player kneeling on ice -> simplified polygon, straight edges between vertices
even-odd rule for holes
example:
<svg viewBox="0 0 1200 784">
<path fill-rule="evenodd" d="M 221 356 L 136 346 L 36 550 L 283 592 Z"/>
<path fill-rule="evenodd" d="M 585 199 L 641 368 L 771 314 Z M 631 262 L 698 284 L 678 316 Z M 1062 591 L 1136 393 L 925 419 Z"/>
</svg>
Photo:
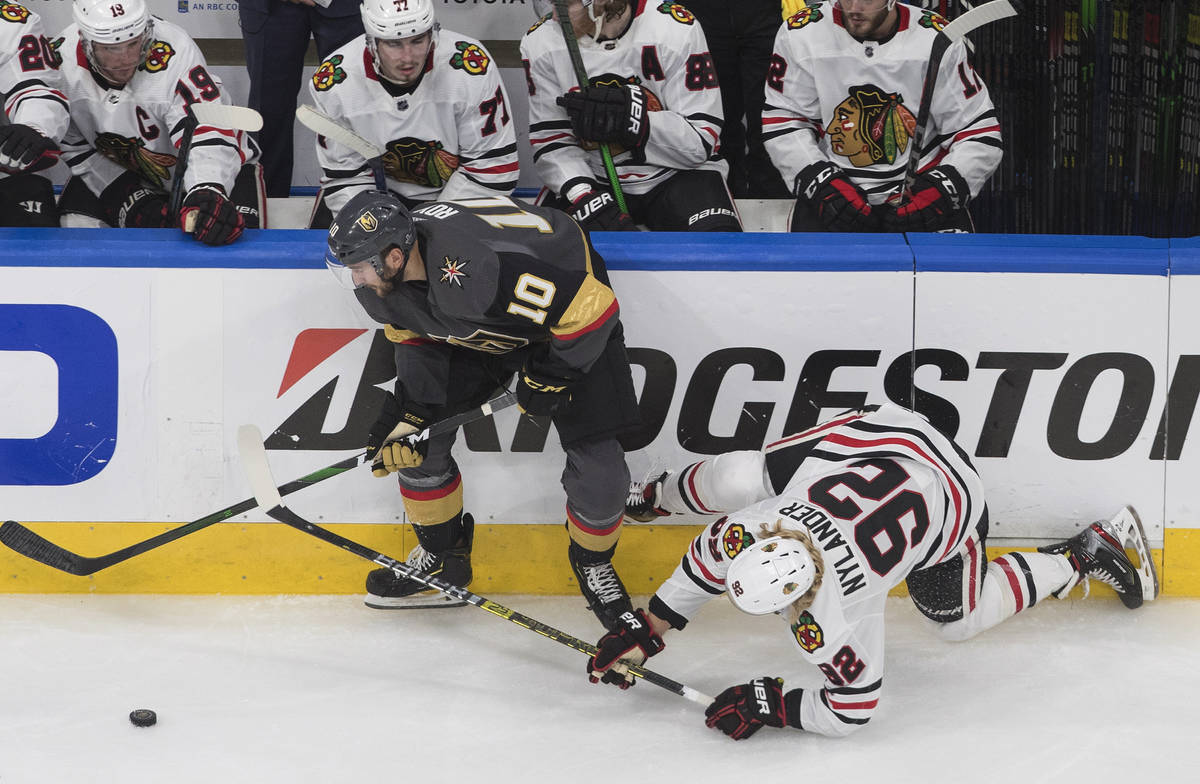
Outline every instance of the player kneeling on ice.
<svg viewBox="0 0 1200 784">
<path fill-rule="evenodd" d="M 1092 523 L 1074 537 L 1031 553 L 1008 553 L 988 563 L 985 550 L 989 519 L 981 481 L 965 452 L 916 413 L 889 404 L 847 413 L 757 451 L 729 452 L 635 486 L 626 509 L 630 517 L 645 521 L 673 513 L 727 514 L 696 536 L 673 575 L 657 590 L 647 609 L 630 612 L 603 638 L 588 665 L 590 678 L 626 688 L 633 680 L 619 672 L 621 660 L 640 662 L 664 649 L 663 632 L 684 627 L 706 601 L 726 591 L 734 606 L 753 615 L 783 615 L 802 658 L 816 665 L 826 677 L 822 689 L 787 689 L 778 677 L 760 677 L 724 690 L 706 710 L 707 724 L 736 739 L 747 738 L 762 726 L 790 727 L 829 736 L 845 736 L 868 722 L 880 701 L 884 663 L 884 609 L 888 591 L 905 581 L 913 602 L 945 640 L 966 640 L 1051 595 L 1062 598 L 1078 583 L 1093 577 L 1111 585 L 1131 610 L 1158 595 L 1158 581 L 1142 525 L 1129 506 L 1109 520 Z M 1139 564 L 1133 563 L 1125 548 L 1135 551 Z"/>
<path fill-rule="evenodd" d="M 200 49 L 181 27 L 151 16 L 144 0 L 76 0 L 73 7 L 74 22 L 64 32 L 62 72 L 70 105 L 71 125 L 62 143 L 63 157 L 72 170 L 58 202 L 63 227 L 169 228 L 179 226 L 207 245 L 225 245 L 237 239 L 245 228 L 261 228 L 265 204 L 257 148 L 244 131 L 199 123 L 184 150 L 191 118 L 187 109 L 193 104 L 228 104 L 220 80 L 209 72 Z M 181 181 L 175 175 L 181 166 L 186 167 Z"/>
</svg>

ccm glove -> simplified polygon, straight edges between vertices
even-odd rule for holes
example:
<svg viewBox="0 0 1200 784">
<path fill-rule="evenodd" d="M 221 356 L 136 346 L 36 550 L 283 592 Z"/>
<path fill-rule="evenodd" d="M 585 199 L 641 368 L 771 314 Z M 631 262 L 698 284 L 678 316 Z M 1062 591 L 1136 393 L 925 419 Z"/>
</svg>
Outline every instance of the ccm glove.
<svg viewBox="0 0 1200 784">
<path fill-rule="evenodd" d="M 647 141 L 649 130 L 649 113 L 647 107 L 647 93 L 641 86 L 627 84 L 618 86 L 595 86 L 580 88 L 557 98 L 555 102 L 566 110 L 576 136 L 582 140 L 616 143 L 629 150 L 640 149 Z"/>
<path fill-rule="evenodd" d="M 782 688 L 782 678 L 762 677 L 752 680 L 747 684 L 730 687 L 723 691 L 706 710 L 706 726 L 718 729 L 735 740 L 748 738 L 764 725 L 780 728 L 786 725 L 786 711 Z"/>
<path fill-rule="evenodd" d="M 61 152 L 55 142 L 30 126 L 19 124 L 0 126 L 0 170 L 11 173 L 22 172 L 36 172 L 53 166 Z"/>
<path fill-rule="evenodd" d="M 184 198 L 179 215 L 179 224 L 186 233 L 190 233 L 197 239 L 208 245 L 214 246 L 230 244 L 240 237 L 245 227 L 244 219 L 233 203 L 229 201 L 221 187 L 214 184 L 202 184 L 191 189 Z"/>
<path fill-rule="evenodd" d="M 958 171 L 950 166 L 939 166 L 925 172 L 917 177 L 908 193 L 897 202 L 885 206 L 883 220 L 885 228 L 890 231 L 931 231 L 947 227 L 944 220 L 954 212 L 966 205 L 970 195 L 968 184 Z"/>
<path fill-rule="evenodd" d="M 532 368 L 527 364 L 521 371 L 516 390 L 518 405 L 522 413 L 531 416 L 549 416 L 570 400 L 569 388 L 570 384 L 568 380 L 546 375 Z"/>
<path fill-rule="evenodd" d="M 874 212 L 864 192 L 852 183 L 842 168 L 827 162 L 817 162 L 803 169 L 796 178 L 798 198 L 806 202 L 815 210 L 822 225 L 832 231 L 876 231 L 879 227 L 878 217 Z"/>
<path fill-rule="evenodd" d="M 622 212 L 611 192 L 601 189 L 593 182 L 581 178 L 564 185 L 562 191 L 571 203 L 569 214 L 588 231 L 637 231 L 632 219 L 627 213 Z"/>
<path fill-rule="evenodd" d="M 614 667 L 620 659 L 638 666 L 648 658 L 662 651 L 666 647 L 660 635 L 655 632 L 645 612 L 639 609 L 632 612 L 626 612 L 619 616 L 617 625 L 601 638 L 597 644 L 597 653 L 587 662 L 587 670 L 591 684 L 601 682 L 615 685 L 624 690 L 634 683 L 634 676 L 624 667 Z"/>
<path fill-rule="evenodd" d="M 379 478 L 400 470 L 420 466 L 427 453 L 429 443 L 427 434 L 423 432 L 429 422 L 429 412 L 425 407 L 409 402 L 402 408 L 394 395 L 388 394 L 378 419 L 369 431 L 366 448 L 366 457 L 372 460 L 372 474 Z"/>
</svg>

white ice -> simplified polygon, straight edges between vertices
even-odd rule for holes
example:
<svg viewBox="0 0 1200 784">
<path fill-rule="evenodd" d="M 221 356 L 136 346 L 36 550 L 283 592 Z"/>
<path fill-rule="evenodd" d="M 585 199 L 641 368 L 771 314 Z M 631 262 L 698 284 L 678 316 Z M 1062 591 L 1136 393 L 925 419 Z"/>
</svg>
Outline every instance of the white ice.
<svg viewBox="0 0 1200 784">
<path fill-rule="evenodd" d="M 890 599 L 884 699 L 874 721 L 842 741 L 769 728 L 737 743 L 704 726 L 702 707 L 645 682 L 626 692 L 586 683 L 583 655 L 474 607 L 432 611 L 378 611 L 365 608 L 357 597 L 0 596 L 0 783 L 232 783 L 398 781 L 410 784 L 534 782 L 823 782 L 830 784 L 1195 781 L 1200 731 L 1200 600 L 1164 599 L 1132 613 L 1112 599 L 1045 603 L 968 643 L 944 644 L 929 633 L 907 599 Z M 718 598 L 685 631 L 668 634 L 666 651 L 648 662 L 652 669 L 709 694 L 759 675 L 781 675 L 793 686 L 816 682 L 794 655 L 782 620 L 744 616 Z M 592 642 L 600 628 L 575 597 L 494 596 L 490 599 Z M 137 729 L 126 718 L 133 708 L 151 708 L 159 714 L 157 726 Z"/>
</svg>

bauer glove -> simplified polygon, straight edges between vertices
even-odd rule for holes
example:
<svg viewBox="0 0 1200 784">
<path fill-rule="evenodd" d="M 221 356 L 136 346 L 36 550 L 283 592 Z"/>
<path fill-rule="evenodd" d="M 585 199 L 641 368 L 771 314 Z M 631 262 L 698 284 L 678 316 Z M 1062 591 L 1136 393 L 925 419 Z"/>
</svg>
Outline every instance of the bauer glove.
<svg viewBox="0 0 1200 784">
<path fill-rule="evenodd" d="M 946 220 L 951 214 L 965 206 L 970 196 L 969 186 L 957 170 L 948 165 L 933 168 L 916 177 L 910 190 L 896 201 L 882 207 L 884 228 L 889 231 L 933 231 L 947 227 Z"/>
<path fill-rule="evenodd" d="M 594 182 L 579 178 L 564 185 L 562 191 L 570 202 L 569 214 L 588 231 L 635 231 L 637 228 L 628 214 L 621 211 L 614 196 L 610 191 L 602 189 Z"/>
<path fill-rule="evenodd" d="M 735 740 L 748 738 L 764 725 L 779 728 L 787 726 L 785 701 L 782 689 L 783 679 L 768 677 L 759 677 L 746 684 L 729 687 L 722 692 L 705 711 L 706 726 L 717 729 Z"/>
<path fill-rule="evenodd" d="M 830 231 L 852 231 L 867 232 L 876 231 L 879 227 L 878 217 L 867 200 L 867 195 L 849 179 L 844 170 L 832 163 L 819 162 L 810 165 L 801 171 L 796 179 L 796 191 L 798 199 L 807 203 L 816 213 L 821 224 Z"/>
<path fill-rule="evenodd" d="M 597 642 L 597 653 L 586 663 L 590 683 L 604 682 L 626 689 L 634 683 L 634 677 L 623 664 L 641 665 L 646 659 L 662 651 L 666 647 L 660 635 L 655 632 L 649 619 L 644 610 L 621 613 L 615 626 Z"/>
<path fill-rule="evenodd" d="M 556 103 L 565 109 L 577 138 L 583 140 L 602 143 L 616 143 L 628 150 L 640 149 L 647 141 L 649 130 L 649 113 L 647 105 L 647 93 L 641 86 L 627 84 L 618 86 L 595 86 L 580 88 L 557 98 Z"/>
<path fill-rule="evenodd" d="M 245 227 L 244 218 L 233 203 L 227 198 L 222 188 L 215 184 L 202 184 L 192 188 L 184 198 L 179 215 L 179 224 L 183 231 L 190 234 L 207 245 L 215 246 L 230 244 L 240 237 Z"/>
<path fill-rule="evenodd" d="M 119 228 L 170 228 L 172 221 L 168 214 L 168 196 L 165 192 L 149 188 L 143 183 L 138 175 L 132 172 L 125 172 L 103 190 L 99 196 L 99 200 L 105 212 L 105 218 L 111 226 Z"/>
</svg>

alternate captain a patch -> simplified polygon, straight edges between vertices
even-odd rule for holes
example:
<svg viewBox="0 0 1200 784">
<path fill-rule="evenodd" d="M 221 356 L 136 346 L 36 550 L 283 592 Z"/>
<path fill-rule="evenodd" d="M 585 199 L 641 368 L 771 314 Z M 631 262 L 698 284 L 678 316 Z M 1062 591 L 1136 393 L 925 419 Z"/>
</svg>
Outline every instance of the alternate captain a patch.
<svg viewBox="0 0 1200 784">
<path fill-rule="evenodd" d="M 451 259 L 446 255 L 445 263 L 440 269 L 442 275 L 440 282 L 453 286 L 463 287 L 463 280 L 470 276 L 465 272 L 465 268 L 469 262 L 456 259 Z"/>
<path fill-rule="evenodd" d="M 800 616 L 797 622 L 792 624 L 791 628 L 798 644 L 806 653 L 812 653 L 824 645 L 823 631 L 809 612 L 805 611 Z"/>
</svg>

